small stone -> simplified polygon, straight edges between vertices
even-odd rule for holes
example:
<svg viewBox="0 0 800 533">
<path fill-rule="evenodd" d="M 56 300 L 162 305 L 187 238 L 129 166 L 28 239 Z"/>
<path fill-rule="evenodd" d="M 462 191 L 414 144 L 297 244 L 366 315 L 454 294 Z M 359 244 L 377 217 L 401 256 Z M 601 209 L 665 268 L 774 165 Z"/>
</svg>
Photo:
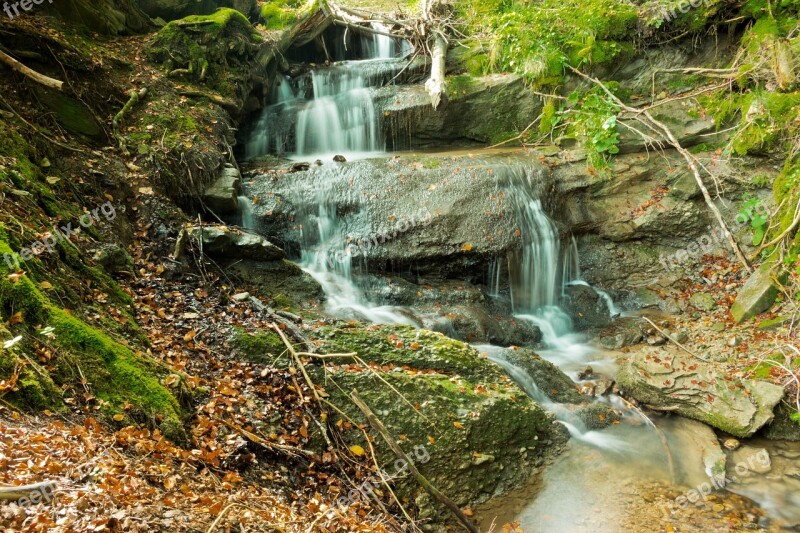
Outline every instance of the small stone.
<svg viewBox="0 0 800 533">
<path fill-rule="evenodd" d="M 660 335 L 656 335 L 654 336 L 648 336 L 647 341 L 648 345 L 653 346 L 659 346 L 664 345 L 667 341 L 667 340 L 664 336 Z"/>
<path fill-rule="evenodd" d="M 726 329 L 726 325 L 722 322 L 715 322 L 715 323 L 711 325 L 710 329 L 715 332 L 721 332 L 725 330 Z"/>
<path fill-rule="evenodd" d="M 241 302 L 248 300 L 250 297 L 250 293 L 246 292 L 242 292 L 244 293 L 239 293 L 235 295 L 232 297 L 234 301 Z"/>
<path fill-rule="evenodd" d="M 677 342 L 682 343 L 686 342 L 689 338 L 688 333 L 684 330 L 678 330 L 674 335 L 673 337 Z"/>
<path fill-rule="evenodd" d="M 723 446 L 727 449 L 733 451 L 733 450 L 737 450 L 741 445 L 741 443 L 736 439 L 732 438 L 728 438 L 723 442 Z"/>
<path fill-rule="evenodd" d="M 586 368 L 581 371 L 578 375 L 578 379 L 582 381 L 587 379 L 592 376 L 594 372 L 591 366 L 587 366 Z"/>
<path fill-rule="evenodd" d="M 51 167 L 51 163 L 48 158 L 43 158 L 40 163 L 39 166 L 42 168 L 47 168 Z"/>
<path fill-rule="evenodd" d="M 337 162 L 343 163 L 346 162 L 346 158 L 342 155 L 335 155 L 333 159 L 336 163 Z"/>
<path fill-rule="evenodd" d="M 714 298 L 710 293 L 702 292 L 694 292 L 689 299 L 689 300 L 692 305 L 698 309 L 705 311 L 710 311 L 716 307 L 716 302 Z"/>
<path fill-rule="evenodd" d="M 727 342 L 728 346 L 733 347 L 737 346 L 742 343 L 741 342 L 741 338 L 738 336 L 734 336 L 729 338 Z"/>
</svg>

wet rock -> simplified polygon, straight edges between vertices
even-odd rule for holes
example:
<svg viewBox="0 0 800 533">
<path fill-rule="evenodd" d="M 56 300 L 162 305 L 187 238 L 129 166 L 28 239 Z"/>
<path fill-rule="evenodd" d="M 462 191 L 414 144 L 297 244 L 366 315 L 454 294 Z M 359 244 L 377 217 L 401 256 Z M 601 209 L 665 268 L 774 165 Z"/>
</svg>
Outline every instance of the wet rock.
<svg viewBox="0 0 800 533">
<path fill-rule="evenodd" d="M 577 331 L 583 331 L 606 326 L 612 322 L 612 318 L 609 314 L 608 307 L 601 297 L 590 287 L 584 285 L 571 285 L 566 287 L 564 291 L 565 297 L 562 303 L 562 307 L 567 313 L 573 321 L 573 325 Z"/>
<path fill-rule="evenodd" d="M 727 456 L 721 447 L 714 431 L 707 425 L 693 421 L 683 421 L 681 426 L 689 431 L 686 436 L 691 442 L 691 449 L 699 451 L 704 469 L 705 473 L 710 479 L 714 480 L 717 486 L 723 486 L 725 483 Z"/>
<path fill-rule="evenodd" d="M 336 155 L 333 157 L 333 161 L 341 163 L 343 163 L 347 161 L 344 155 Z"/>
<path fill-rule="evenodd" d="M 689 300 L 692 305 L 700 310 L 709 311 L 713 310 L 716 306 L 716 302 L 712 294 L 704 292 L 696 292 L 691 295 Z"/>
<path fill-rule="evenodd" d="M 647 339 L 646 341 L 648 345 L 653 346 L 661 346 L 667 343 L 667 338 L 660 334 L 653 335 L 648 335 Z"/>
<path fill-rule="evenodd" d="M 289 172 L 295 173 L 298 172 L 303 172 L 309 170 L 311 166 L 309 163 L 305 162 L 300 162 L 292 164 L 289 168 Z"/>
<path fill-rule="evenodd" d="M 758 448 L 751 446 L 745 445 L 734 451 L 731 457 L 731 462 L 734 467 L 734 471 L 746 469 L 748 471 L 762 474 L 766 474 L 772 470 L 772 462 L 768 451 L 764 448 Z"/>
<path fill-rule="evenodd" d="M 662 351 L 644 350 L 630 354 L 629 359 L 620 366 L 616 380 L 623 391 L 640 402 L 656 410 L 668 410 L 706 423 L 737 437 L 749 437 L 773 419 L 773 410 L 783 397 L 784 391 L 782 387 L 764 381 L 734 379 L 710 365 L 676 350 Z"/>
<path fill-rule="evenodd" d="M 250 232 L 224 226 L 197 226 L 190 228 L 187 232 L 191 239 L 202 245 L 203 252 L 211 256 L 221 257 L 227 260 L 243 259 L 257 261 L 273 261 L 285 258 L 285 252 L 260 235 Z"/>
<path fill-rule="evenodd" d="M 226 215 L 235 213 L 238 209 L 238 197 L 241 191 L 241 175 L 238 169 L 231 167 L 225 167 L 220 176 L 203 194 L 202 200 L 206 207 L 218 215 Z"/>
<path fill-rule="evenodd" d="M 597 339 L 601 346 L 607 349 L 616 350 L 639 343 L 643 338 L 643 333 L 639 319 L 628 317 L 619 319 L 609 326 L 604 329 L 597 335 Z"/>
<path fill-rule="evenodd" d="M 591 366 L 587 367 L 578 374 L 578 379 L 581 381 L 585 380 L 589 378 L 594 375 L 594 371 Z"/>
<path fill-rule="evenodd" d="M 520 349 L 518 350 L 504 350 L 501 355 L 504 360 L 522 370 L 529 380 L 528 384 L 518 383 L 522 388 L 526 389 L 534 384 L 540 391 L 552 401 L 558 403 L 582 403 L 588 400 L 578 392 L 575 383 L 557 367 L 531 350 Z M 517 378 L 512 374 L 513 379 Z"/>
<path fill-rule="evenodd" d="M 588 430 L 597 430 L 606 428 L 620 421 L 621 417 L 620 413 L 615 410 L 605 403 L 599 402 L 593 402 L 579 409 L 576 413 L 578 417 Z"/>
<path fill-rule="evenodd" d="M 737 449 L 740 447 L 741 443 L 737 439 L 731 438 L 727 438 L 723 443 L 724 448 L 732 451 Z"/>
</svg>

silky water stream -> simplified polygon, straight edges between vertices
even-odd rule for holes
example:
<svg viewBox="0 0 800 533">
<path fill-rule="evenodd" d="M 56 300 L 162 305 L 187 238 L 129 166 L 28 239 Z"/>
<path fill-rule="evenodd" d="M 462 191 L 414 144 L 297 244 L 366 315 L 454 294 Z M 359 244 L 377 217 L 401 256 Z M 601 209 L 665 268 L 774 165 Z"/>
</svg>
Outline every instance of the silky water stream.
<svg viewBox="0 0 800 533">
<path fill-rule="evenodd" d="M 662 482 L 667 485 L 695 486 L 707 480 L 700 449 L 692 443 L 697 424 L 677 417 L 657 419 L 658 426 L 614 393 L 598 398 L 623 414 L 620 423 L 601 430 L 589 429 L 570 409 L 551 400 L 524 371 L 505 359 L 509 349 L 488 345 L 475 346 L 503 369 L 531 396 L 565 426 L 571 435 L 566 451 L 549 466 L 537 484 L 492 501 L 477 511 L 483 529 L 516 521 L 528 532 L 615 532 L 630 529 L 632 503 L 640 501 L 643 482 Z M 371 88 L 387 82 L 404 66 L 398 59 L 407 47 L 380 35 L 363 36 L 360 50 L 365 57 L 315 69 L 294 79 L 280 78 L 246 145 L 248 159 L 270 154 L 304 161 L 329 160 L 336 154 L 349 158 L 386 157 L 379 113 L 372 102 Z M 559 305 L 569 285 L 589 285 L 580 278 L 580 263 L 574 237 L 562 241 L 558 228 L 545 211 L 534 172 L 521 165 L 496 184 L 511 204 L 525 244 L 520 249 L 489 264 L 488 294 L 499 296 L 501 273 L 505 275 L 515 317 L 538 326 L 544 340 L 536 351 L 580 384 L 583 370 L 591 366 L 595 380 L 614 376 L 616 355 L 599 350 L 573 330 L 570 317 Z M 361 260 L 349 253 L 348 220 L 342 213 L 341 199 L 348 191 L 332 191 L 347 181 L 348 164 L 340 164 L 321 174 L 312 185 L 298 184 L 292 201 L 298 208 L 296 223 L 302 229 L 299 265 L 319 282 L 327 295 L 327 312 L 334 316 L 371 322 L 421 325 L 412 309 L 386 305 L 369 299 L 361 285 L 353 262 Z M 777 517 L 787 513 L 786 506 L 776 502 L 789 499 L 789 516 L 800 520 L 800 502 L 791 503 L 792 492 L 798 488 L 784 482 L 780 487 L 766 479 L 733 489 L 757 500 Z M 641 530 L 660 530 L 659 524 L 669 510 L 652 510 Z M 595 289 L 613 318 L 622 314 L 608 293 Z M 347 202 L 354 211 L 365 199 L 352 194 Z M 252 226 L 252 213 L 244 210 L 243 223 Z M 800 455 L 800 449 L 791 446 L 785 456 Z"/>
</svg>

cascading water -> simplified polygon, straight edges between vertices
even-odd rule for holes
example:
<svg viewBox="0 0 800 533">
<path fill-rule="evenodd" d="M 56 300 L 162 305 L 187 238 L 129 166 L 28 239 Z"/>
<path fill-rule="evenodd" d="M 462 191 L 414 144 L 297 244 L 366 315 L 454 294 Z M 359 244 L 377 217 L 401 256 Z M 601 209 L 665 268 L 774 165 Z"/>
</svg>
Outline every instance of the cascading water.
<svg viewBox="0 0 800 533">
<path fill-rule="evenodd" d="M 276 81 L 268 106 L 263 110 L 246 146 L 246 159 L 272 154 L 294 158 L 327 160 L 336 155 L 343 155 L 350 159 L 383 153 L 385 142 L 381 129 L 381 121 L 373 103 L 372 89 L 389 81 L 404 65 L 399 59 L 408 51 L 408 43 L 382 35 L 361 35 L 358 50 L 365 59 L 340 61 L 328 66 L 317 67 L 293 80 L 282 76 Z M 342 41 L 336 40 L 337 45 L 334 49 L 334 57 L 344 59 L 348 53 Z"/>
<path fill-rule="evenodd" d="M 337 204 L 331 199 L 337 197 L 330 192 L 337 182 L 335 173 L 322 174 L 321 182 L 311 191 L 298 191 L 298 204 L 305 206 L 297 215 L 298 226 L 302 228 L 301 267 L 319 282 L 328 298 L 327 305 L 328 311 L 335 315 L 377 323 L 391 323 L 413 325 L 419 325 L 402 309 L 376 304 L 370 301 L 358 285 L 353 272 L 353 256 L 350 249 L 345 222 L 337 214 Z M 355 198 L 351 202 L 358 203 L 359 199 Z"/>
</svg>

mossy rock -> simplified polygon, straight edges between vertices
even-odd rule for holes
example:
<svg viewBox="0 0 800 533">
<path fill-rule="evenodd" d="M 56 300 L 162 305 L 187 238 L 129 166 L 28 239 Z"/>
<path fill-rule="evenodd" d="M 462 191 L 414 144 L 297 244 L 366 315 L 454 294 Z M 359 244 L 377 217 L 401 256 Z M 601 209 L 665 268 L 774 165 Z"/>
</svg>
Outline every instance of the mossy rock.
<svg viewBox="0 0 800 533">
<path fill-rule="evenodd" d="M 524 393 L 495 365 L 470 346 L 435 333 L 404 326 L 372 326 L 351 324 L 340 328 L 325 327 L 316 331 L 321 353 L 356 352 L 371 366 L 369 370 L 355 363 L 326 370 L 316 365 L 308 365 L 316 383 L 324 384 L 330 400 L 356 421 L 365 421 L 363 416 L 350 400 L 349 393 L 356 389 L 365 402 L 385 424 L 388 430 L 410 454 L 412 449 L 424 447 L 429 460 L 417 466 L 430 481 L 461 506 L 472 505 L 520 486 L 562 445 L 566 438 L 563 428 Z M 433 509 L 412 478 L 398 481 L 400 497 L 416 498 L 422 516 L 441 518 L 443 509 Z M 376 439 L 376 449 L 381 465 L 394 463 L 394 455 L 380 439 Z M 359 432 L 350 434 L 351 443 L 366 446 Z"/>
<path fill-rule="evenodd" d="M 273 332 L 258 332 L 251 334 L 240 328 L 235 328 L 234 332 L 230 339 L 230 343 L 244 359 L 252 362 L 265 364 L 274 362 L 286 353 L 286 347 L 278 336 Z"/>
<path fill-rule="evenodd" d="M 147 53 L 150 60 L 163 65 L 168 72 L 174 69 L 186 69 L 192 81 L 203 83 L 226 98 L 244 98 L 238 91 L 249 81 L 250 71 L 254 68 L 256 55 L 261 48 L 262 38 L 242 13 L 231 8 L 222 8 L 210 15 L 194 15 L 170 22 L 158 33 Z"/>
<path fill-rule="evenodd" d="M 102 141 L 106 139 L 105 131 L 99 123 L 90 109 L 83 103 L 60 92 L 36 86 L 35 91 L 40 102 L 54 113 L 59 123 L 68 131 L 75 134 L 84 136 L 97 141 Z"/>
</svg>

